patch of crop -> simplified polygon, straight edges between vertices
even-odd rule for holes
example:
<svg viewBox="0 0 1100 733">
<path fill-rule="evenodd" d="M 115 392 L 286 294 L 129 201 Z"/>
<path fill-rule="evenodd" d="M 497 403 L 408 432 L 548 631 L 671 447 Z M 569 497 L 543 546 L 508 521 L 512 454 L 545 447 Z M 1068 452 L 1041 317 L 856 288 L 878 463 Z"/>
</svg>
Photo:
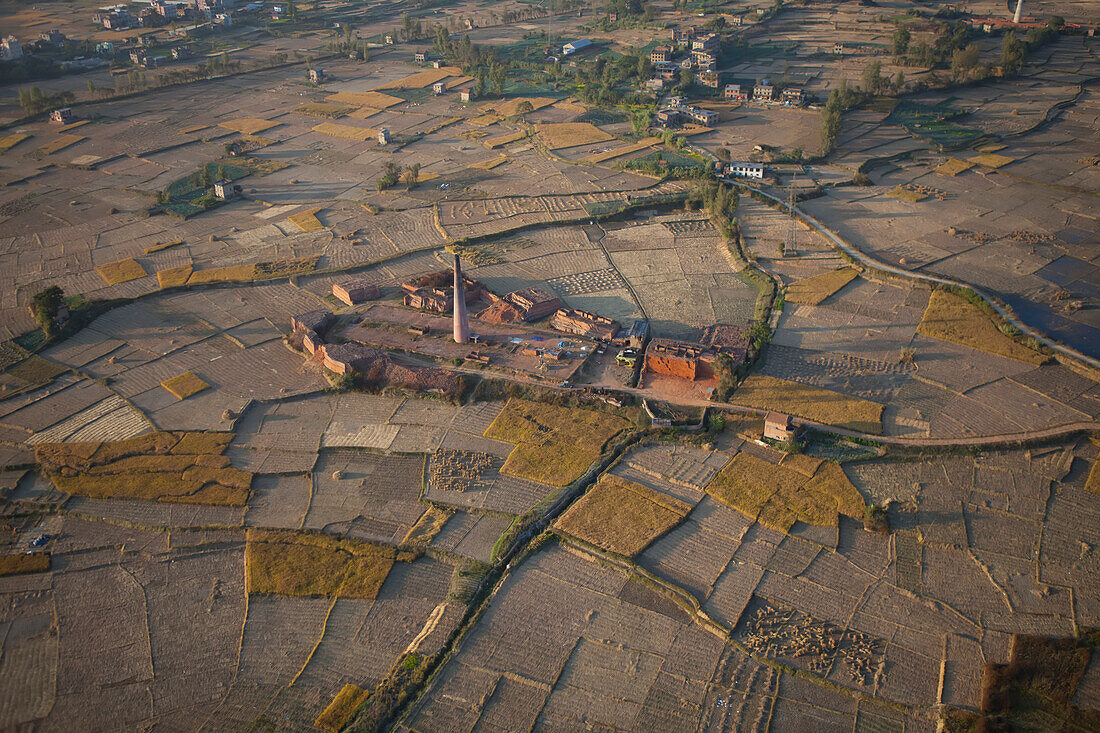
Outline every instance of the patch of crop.
<svg viewBox="0 0 1100 733">
<path fill-rule="evenodd" d="M 23 553 L 7 555 L 0 555 L 0 576 L 4 576 L 43 572 L 50 570 L 51 556 L 47 551 L 39 553 Z"/>
<path fill-rule="evenodd" d="M 286 531 L 249 530 L 247 534 L 246 559 L 248 590 L 250 594 L 339 597 L 375 599 L 396 558 L 394 550 L 358 540 L 340 539 L 329 535 Z"/>
<path fill-rule="evenodd" d="M 1047 360 L 1044 355 L 1017 342 L 1000 331 L 990 316 L 979 307 L 960 296 L 945 290 L 934 290 L 918 327 L 919 333 L 949 341 L 990 353 L 1038 365 Z"/>
<path fill-rule="evenodd" d="M 733 402 L 761 409 L 774 410 L 794 415 L 825 424 L 844 427 L 863 432 L 877 434 L 881 432 L 882 405 L 842 394 L 777 378 L 754 374 L 747 378 L 737 389 L 732 398 Z"/>
<path fill-rule="evenodd" d="M 135 260 L 131 258 L 96 266 L 96 271 L 108 285 L 115 285 L 144 277 L 147 273 L 141 265 Z"/>
<path fill-rule="evenodd" d="M 818 305 L 828 297 L 834 294 L 858 276 L 858 272 L 852 268 L 842 268 L 803 279 L 790 284 L 786 290 L 785 300 L 795 303 L 811 305 Z"/>
<path fill-rule="evenodd" d="M 162 386 L 178 399 L 183 400 L 208 388 L 208 384 L 190 371 L 189 371 L 162 382 Z"/>
<path fill-rule="evenodd" d="M 199 504 L 243 506 L 248 497 L 252 474 L 232 467 L 224 452 L 232 436 L 227 433 L 158 432 L 121 441 L 101 442 L 44 443 L 36 445 L 36 458 L 43 471 L 60 490 L 70 494 L 98 498 L 138 499 Z"/>
<path fill-rule="evenodd" d="M 353 107 L 337 104 L 315 103 L 308 103 L 295 109 L 294 112 L 306 115 L 336 119 L 345 115 L 352 111 Z"/>
<path fill-rule="evenodd" d="M 862 520 L 864 513 L 865 501 L 837 464 L 821 463 L 811 477 L 804 474 L 809 465 L 799 466 L 803 472 L 776 465 L 747 453 L 738 453 L 706 488 L 708 493 L 728 505 L 765 525 L 784 532 L 788 532 L 795 521 L 822 526 L 837 527 L 838 513 Z"/>
<path fill-rule="evenodd" d="M 349 721 L 357 708 L 366 698 L 368 693 L 358 686 L 351 684 L 346 684 L 325 709 L 316 719 L 315 726 L 333 733 L 338 733 Z"/>
<path fill-rule="evenodd" d="M 551 150 L 614 140 L 614 136 L 589 123 L 548 123 L 536 125 L 540 140 Z"/>
<path fill-rule="evenodd" d="M 611 552 L 633 558 L 653 541 L 679 524 L 692 509 L 691 505 L 637 483 L 626 480 L 614 475 L 604 475 L 596 486 L 570 507 L 554 524 L 557 529 Z"/>
</svg>

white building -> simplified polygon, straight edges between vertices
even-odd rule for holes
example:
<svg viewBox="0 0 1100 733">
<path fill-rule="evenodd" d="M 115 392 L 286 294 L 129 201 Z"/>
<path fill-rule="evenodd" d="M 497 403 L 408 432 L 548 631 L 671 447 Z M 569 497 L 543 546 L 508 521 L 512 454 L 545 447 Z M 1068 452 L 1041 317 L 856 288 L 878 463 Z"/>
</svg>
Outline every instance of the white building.
<svg viewBox="0 0 1100 733">
<path fill-rule="evenodd" d="M 568 56 L 573 54 L 578 51 L 591 46 L 592 42 L 588 39 L 584 38 L 568 43 L 563 46 L 563 55 Z"/>
<path fill-rule="evenodd" d="M 8 35 L 6 38 L 0 39 L 0 61 L 9 61 L 17 59 L 23 56 L 20 42 L 18 38 L 13 35 Z"/>
<path fill-rule="evenodd" d="M 744 162 L 732 162 L 725 165 L 727 175 L 757 179 L 762 179 L 764 175 L 764 168 L 763 164 Z"/>
</svg>

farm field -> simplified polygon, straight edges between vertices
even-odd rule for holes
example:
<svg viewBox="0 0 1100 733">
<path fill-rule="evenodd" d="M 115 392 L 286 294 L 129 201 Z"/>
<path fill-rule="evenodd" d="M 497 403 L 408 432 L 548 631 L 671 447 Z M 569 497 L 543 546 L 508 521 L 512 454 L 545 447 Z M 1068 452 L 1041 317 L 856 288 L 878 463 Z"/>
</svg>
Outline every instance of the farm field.
<svg viewBox="0 0 1100 733">
<path fill-rule="evenodd" d="M 936 733 L 1000 728 L 1093 730 L 1100 715 L 1100 261 L 1095 244 L 1100 172 L 1100 5 L 1086 0 L 1027 0 L 1017 24 L 1005 2 L 548 3 L 459 0 L 453 3 L 236 3 L 233 8 L 113 7 L 51 1 L 0 4 L 0 590 L 0 731 L 201 730 L 251 733 L 505 731 Z M 452 267 L 467 276 L 468 336 L 457 319 Z M 795 418 L 786 440 L 769 411 Z"/>
</svg>

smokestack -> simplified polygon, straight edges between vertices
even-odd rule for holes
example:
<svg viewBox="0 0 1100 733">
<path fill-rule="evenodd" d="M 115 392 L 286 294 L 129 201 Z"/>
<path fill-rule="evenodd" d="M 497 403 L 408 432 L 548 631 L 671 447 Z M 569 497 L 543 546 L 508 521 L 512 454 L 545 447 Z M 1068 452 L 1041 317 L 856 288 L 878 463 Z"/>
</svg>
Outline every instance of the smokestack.
<svg viewBox="0 0 1100 733">
<path fill-rule="evenodd" d="M 459 254 L 455 251 L 453 265 L 454 282 L 453 309 L 453 338 L 456 343 L 466 343 L 469 339 L 469 328 L 465 298 L 464 283 L 461 267 Z"/>
<path fill-rule="evenodd" d="M 1022 4 L 1023 0 L 1018 0 L 1015 10 L 1014 14 L 1013 23 L 1018 25 L 1021 21 Z"/>
</svg>

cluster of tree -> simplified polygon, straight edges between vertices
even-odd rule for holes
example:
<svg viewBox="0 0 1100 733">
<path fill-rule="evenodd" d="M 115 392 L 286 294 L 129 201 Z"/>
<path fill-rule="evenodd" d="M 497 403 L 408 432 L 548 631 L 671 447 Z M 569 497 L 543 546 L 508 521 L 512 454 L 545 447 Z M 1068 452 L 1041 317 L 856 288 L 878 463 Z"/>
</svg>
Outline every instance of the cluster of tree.
<svg viewBox="0 0 1100 733">
<path fill-rule="evenodd" d="M 394 186 L 399 180 L 405 182 L 407 190 L 411 190 L 418 185 L 421 166 L 419 163 L 414 163 L 407 167 L 403 170 L 391 161 L 388 161 L 383 164 L 383 173 L 376 187 L 380 191 Z"/>
<path fill-rule="evenodd" d="M 697 202 L 702 209 L 706 210 L 712 223 L 727 240 L 735 239 L 737 235 L 737 225 L 736 214 L 739 202 L 737 191 L 733 187 L 710 180 L 705 182 L 698 184 L 685 201 L 686 206 Z"/>
<path fill-rule="evenodd" d="M 872 95 L 888 93 L 899 94 L 904 88 L 905 82 L 905 73 L 899 70 L 893 79 L 883 76 L 881 62 L 876 60 L 869 63 L 864 69 L 861 80 L 861 91 Z"/>
<path fill-rule="evenodd" d="M 585 102 L 602 106 L 611 106 L 622 103 L 648 103 L 648 99 L 643 99 L 639 94 L 619 92 L 620 88 L 634 89 L 653 74 L 653 66 L 647 55 L 639 54 L 625 54 L 612 62 L 601 56 L 591 62 L 579 63 L 574 73 L 573 81 L 580 89 L 578 96 Z"/>
<path fill-rule="evenodd" d="M 36 322 L 48 338 L 52 338 L 57 335 L 60 329 L 58 322 L 58 314 L 64 302 L 64 291 L 57 285 L 48 287 L 32 296 L 31 308 Z"/>
<path fill-rule="evenodd" d="M 848 88 L 846 82 L 842 81 L 838 87 L 831 92 L 822 113 L 822 140 L 824 152 L 828 153 L 834 146 L 840 131 L 842 113 L 860 101 L 860 94 Z"/>
<path fill-rule="evenodd" d="M 37 85 L 29 88 L 23 88 L 18 91 L 20 105 L 27 114 L 32 115 L 70 104 L 75 100 L 75 94 L 71 91 L 62 91 L 52 94 L 44 93 Z"/>
</svg>

